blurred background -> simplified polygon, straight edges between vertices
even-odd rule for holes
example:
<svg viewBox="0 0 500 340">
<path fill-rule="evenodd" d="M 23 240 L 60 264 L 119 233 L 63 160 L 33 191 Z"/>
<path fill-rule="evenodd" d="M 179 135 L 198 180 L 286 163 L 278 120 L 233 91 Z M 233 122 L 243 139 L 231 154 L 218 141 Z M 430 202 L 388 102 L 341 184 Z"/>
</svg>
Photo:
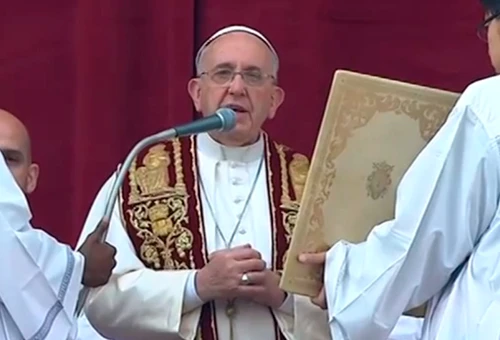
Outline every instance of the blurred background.
<svg viewBox="0 0 500 340">
<path fill-rule="evenodd" d="M 485 43 L 477 39 L 476 28 L 483 18 L 478 0 L 378 0 L 248 0 L 0 0 L 0 107 L 14 113 L 26 124 L 32 135 L 34 158 L 42 167 L 39 187 L 32 198 L 35 224 L 63 241 L 74 245 L 93 199 L 100 187 L 135 143 L 147 135 L 194 119 L 194 111 L 186 89 L 187 82 L 194 73 L 194 54 L 204 40 L 222 26 L 233 24 L 249 25 L 263 32 L 274 44 L 281 58 L 280 82 L 286 93 L 285 102 L 277 117 L 265 127 L 276 139 L 308 155 L 312 154 L 333 74 L 338 69 L 346 69 L 461 92 L 468 83 L 492 74 Z"/>
</svg>

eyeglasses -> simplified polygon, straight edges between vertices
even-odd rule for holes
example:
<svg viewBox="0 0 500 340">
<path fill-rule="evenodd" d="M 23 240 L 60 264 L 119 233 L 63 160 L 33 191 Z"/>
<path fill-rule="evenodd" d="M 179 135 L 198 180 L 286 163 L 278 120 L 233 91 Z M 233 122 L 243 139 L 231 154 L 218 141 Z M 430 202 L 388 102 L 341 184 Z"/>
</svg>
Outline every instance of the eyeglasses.
<svg viewBox="0 0 500 340">
<path fill-rule="evenodd" d="M 493 14 L 486 19 L 478 26 L 477 30 L 477 34 L 480 39 L 485 42 L 489 41 L 488 40 L 488 28 L 492 21 L 500 17 L 500 12 Z"/>
<path fill-rule="evenodd" d="M 215 84 L 223 86 L 228 84 L 233 81 L 236 75 L 240 75 L 245 84 L 249 86 L 262 86 L 268 78 L 274 79 L 274 76 L 267 74 L 265 74 L 258 70 L 252 70 L 236 71 L 232 69 L 223 68 L 221 69 L 218 68 L 213 70 L 200 73 L 200 76 L 207 75 Z"/>
</svg>

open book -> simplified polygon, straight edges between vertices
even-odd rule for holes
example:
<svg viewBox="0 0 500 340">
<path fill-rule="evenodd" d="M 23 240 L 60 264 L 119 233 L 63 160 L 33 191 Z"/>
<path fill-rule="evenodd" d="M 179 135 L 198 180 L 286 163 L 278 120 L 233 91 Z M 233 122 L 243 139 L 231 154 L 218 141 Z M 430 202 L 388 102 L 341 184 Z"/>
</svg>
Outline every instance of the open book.
<svg viewBox="0 0 500 340">
<path fill-rule="evenodd" d="M 281 282 L 281 288 L 289 292 L 313 297 L 318 293 L 323 281 L 321 268 L 302 265 L 296 259 L 301 252 L 327 250 L 338 241 L 362 242 L 374 226 L 394 217 L 396 189 L 403 175 L 419 153 L 442 125 L 458 98 L 459 94 L 392 80 L 340 70 L 335 73 L 304 191 L 299 212 Z"/>
</svg>

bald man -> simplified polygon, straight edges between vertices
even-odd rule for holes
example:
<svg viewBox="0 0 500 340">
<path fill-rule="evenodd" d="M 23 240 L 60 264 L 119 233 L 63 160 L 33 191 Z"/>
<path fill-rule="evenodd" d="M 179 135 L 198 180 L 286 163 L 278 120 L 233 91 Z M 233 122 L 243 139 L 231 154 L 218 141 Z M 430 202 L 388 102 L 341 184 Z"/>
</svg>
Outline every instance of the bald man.
<svg viewBox="0 0 500 340">
<path fill-rule="evenodd" d="M 0 110 L 0 150 L 3 157 L 0 157 L 0 232 L 0 271 L 7 274 L 0 281 L 0 339 L 18 340 L 27 339 L 63 340 L 68 339 L 76 339 L 77 329 L 73 315 L 79 292 L 83 286 L 96 287 L 106 283 L 115 264 L 115 249 L 108 244 L 100 242 L 100 236 L 107 228 L 107 223 L 100 222 L 95 233 L 90 234 L 77 253 L 73 251 L 67 246 L 59 243 L 49 235 L 30 226 L 31 212 L 25 196 L 36 189 L 39 170 L 38 165 L 32 163 L 30 139 L 27 130 L 20 120 L 5 110 Z"/>
<path fill-rule="evenodd" d="M 23 123 L 13 115 L 4 110 L 0 109 L 0 150 L 4 156 L 5 160 L 17 183 L 21 189 L 26 194 L 30 194 L 36 189 L 39 173 L 39 166 L 31 161 L 31 144 L 28 132 Z"/>
</svg>

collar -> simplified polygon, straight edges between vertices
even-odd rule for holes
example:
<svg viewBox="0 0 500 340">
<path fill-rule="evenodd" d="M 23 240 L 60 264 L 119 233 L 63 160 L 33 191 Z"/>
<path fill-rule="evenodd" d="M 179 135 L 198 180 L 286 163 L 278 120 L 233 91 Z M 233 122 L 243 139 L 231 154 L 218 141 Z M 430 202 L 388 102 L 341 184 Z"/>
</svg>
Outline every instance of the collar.
<svg viewBox="0 0 500 340">
<path fill-rule="evenodd" d="M 241 147 L 231 147 L 223 145 L 214 140 L 208 133 L 204 133 L 197 136 L 197 140 L 198 150 L 205 155 L 218 161 L 232 161 L 246 163 L 251 163 L 261 158 L 264 150 L 264 141 L 262 133 L 258 140 L 253 144 Z"/>
</svg>

